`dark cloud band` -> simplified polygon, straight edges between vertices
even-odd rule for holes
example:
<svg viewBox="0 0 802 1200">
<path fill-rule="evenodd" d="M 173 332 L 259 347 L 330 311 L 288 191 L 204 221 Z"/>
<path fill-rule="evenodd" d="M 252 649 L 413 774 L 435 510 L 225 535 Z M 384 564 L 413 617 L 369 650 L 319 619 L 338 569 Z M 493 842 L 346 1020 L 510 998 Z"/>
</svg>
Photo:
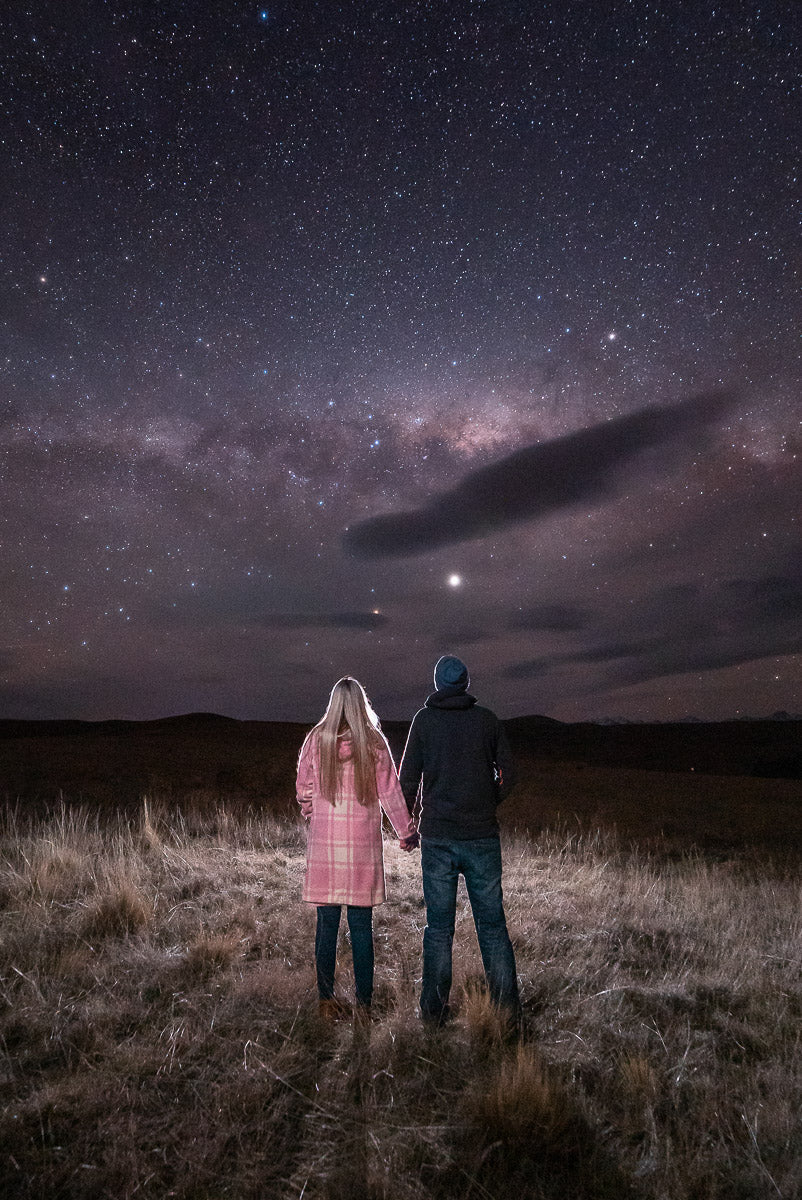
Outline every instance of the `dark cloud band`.
<svg viewBox="0 0 802 1200">
<path fill-rule="evenodd" d="M 725 392 L 698 396 L 669 406 L 647 408 L 555 440 L 529 446 L 466 476 L 456 487 L 435 497 L 429 504 L 419 509 L 371 517 L 347 529 L 342 539 L 345 550 L 361 559 L 416 555 L 438 547 L 480 537 L 519 522 L 535 519 L 582 502 L 597 501 L 612 492 L 615 478 L 644 451 L 671 442 L 688 439 L 721 418 L 733 405 L 733 397 Z"/>
</svg>

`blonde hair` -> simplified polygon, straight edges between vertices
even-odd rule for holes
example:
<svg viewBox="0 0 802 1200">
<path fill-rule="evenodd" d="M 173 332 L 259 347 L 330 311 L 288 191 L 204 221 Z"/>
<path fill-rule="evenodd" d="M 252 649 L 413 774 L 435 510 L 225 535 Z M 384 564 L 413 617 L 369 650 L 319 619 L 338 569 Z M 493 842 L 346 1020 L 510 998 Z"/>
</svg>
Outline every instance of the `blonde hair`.
<svg viewBox="0 0 802 1200">
<path fill-rule="evenodd" d="M 378 719 L 361 684 L 351 676 L 344 676 L 333 686 L 325 714 L 307 736 L 316 739 L 321 790 L 325 798 L 334 806 L 343 761 L 353 761 L 356 798 L 361 805 L 367 806 L 377 801 L 376 764 L 378 751 L 384 742 Z M 350 731 L 351 752 L 344 760 L 340 755 L 340 736 Z"/>
</svg>

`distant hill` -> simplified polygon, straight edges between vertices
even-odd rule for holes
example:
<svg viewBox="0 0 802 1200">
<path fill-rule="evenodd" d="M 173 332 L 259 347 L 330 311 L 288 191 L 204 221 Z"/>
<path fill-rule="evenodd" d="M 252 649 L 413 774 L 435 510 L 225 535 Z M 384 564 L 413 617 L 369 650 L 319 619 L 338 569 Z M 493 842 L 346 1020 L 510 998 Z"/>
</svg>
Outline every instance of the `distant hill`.
<svg viewBox="0 0 802 1200">
<path fill-rule="evenodd" d="M 564 723 L 540 714 L 505 720 L 504 724 L 516 753 L 525 758 L 647 770 L 794 779 L 802 779 L 802 719 L 780 712 L 771 720 L 743 720 L 711 723 L 698 721 L 660 724 Z M 94 743 L 97 752 L 109 751 L 111 739 L 128 750 L 116 749 L 113 757 L 121 765 L 141 753 L 157 773 L 164 768 L 164 739 L 175 739 L 179 761 L 206 759 L 211 751 L 222 755 L 235 773 L 243 764 L 270 753 L 293 761 L 309 725 L 291 722 L 243 721 L 214 713 L 196 712 L 145 721 L 42 721 L 0 720 L 0 790 L 23 786 L 19 769 L 31 779 L 40 774 L 33 765 L 41 756 L 32 743 L 46 738 L 52 767 L 64 758 L 68 743 L 74 738 L 77 749 L 65 758 L 80 758 L 77 743 Z M 382 724 L 397 760 L 402 753 L 409 726 L 407 722 L 386 721 Z"/>
<path fill-rule="evenodd" d="M 147 721 L 0 721 L 0 798 L 48 803 L 60 798 L 126 807 L 138 806 L 144 794 L 167 801 L 191 799 L 193 803 L 216 803 L 224 799 L 253 804 L 269 803 L 289 809 L 294 802 L 294 776 L 299 748 L 308 726 L 293 723 L 241 721 L 211 713 L 193 713 Z"/>
<path fill-rule="evenodd" d="M 207 730 L 217 730 L 223 727 L 240 727 L 244 723 L 236 719 L 214 713 L 199 712 L 141 721 L 113 720 L 90 721 L 80 720 L 32 720 L 0 719 L 0 738 L 12 737 L 63 736 L 78 734 L 136 734 L 144 732 L 189 732 Z"/>
<path fill-rule="evenodd" d="M 584 762 L 589 765 L 633 768 L 647 770 L 794 779 L 802 779 L 802 720 L 787 718 L 772 720 L 651 724 L 611 724 L 579 723 L 565 724 L 540 717 L 523 717 L 506 721 L 505 726 L 513 746 L 520 751 L 548 761 Z"/>
</svg>

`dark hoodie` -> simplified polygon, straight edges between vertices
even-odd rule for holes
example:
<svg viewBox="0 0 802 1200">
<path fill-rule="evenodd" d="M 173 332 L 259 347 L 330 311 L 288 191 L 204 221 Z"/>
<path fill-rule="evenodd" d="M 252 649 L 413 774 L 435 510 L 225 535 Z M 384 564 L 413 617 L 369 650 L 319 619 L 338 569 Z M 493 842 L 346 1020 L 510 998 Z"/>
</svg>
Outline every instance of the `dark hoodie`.
<svg viewBox="0 0 802 1200">
<path fill-rule="evenodd" d="M 400 781 L 408 806 L 412 811 L 422 781 L 422 800 L 419 827 L 423 837 L 453 840 L 471 840 L 495 835 L 498 830 L 496 807 L 512 787 L 514 770 L 508 741 L 502 724 L 492 711 L 480 705 L 461 686 L 441 688 L 430 696 L 413 718 L 400 768 Z"/>
</svg>

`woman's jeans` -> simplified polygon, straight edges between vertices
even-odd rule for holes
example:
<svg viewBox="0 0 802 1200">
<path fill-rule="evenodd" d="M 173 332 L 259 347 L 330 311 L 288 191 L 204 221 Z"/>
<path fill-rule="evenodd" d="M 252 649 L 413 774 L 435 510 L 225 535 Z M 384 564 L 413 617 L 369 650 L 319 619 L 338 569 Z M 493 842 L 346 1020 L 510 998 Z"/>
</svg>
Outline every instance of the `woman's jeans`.
<svg viewBox="0 0 802 1200">
<path fill-rule="evenodd" d="M 492 1001 L 517 1017 L 519 1006 L 515 959 L 506 924 L 501 883 L 502 868 L 500 842 L 498 835 L 474 840 L 447 840 L 422 838 L 421 851 L 423 886 L 427 915 L 423 944 L 423 978 L 420 1005 L 423 1018 L 440 1021 L 445 1015 L 452 981 L 452 947 L 455 925 L 458 876 L 463 873 L 471 906 L 486 978 Z"/>
<path fill-rule="evenodd" d="M 372 931 L 372 907 L 347 905 L 347 918 L 352 950 L 357 1003 L 368 1006 L 371 1002 L 373 989 L 374 955 Z M 341 913 L 341 905 L 322 905 L 317 907 L 317 923 L 315 943 L 315 957 L 318 992 L 321 999 L 333 998 L 338 935 Z"/>
</svg>

